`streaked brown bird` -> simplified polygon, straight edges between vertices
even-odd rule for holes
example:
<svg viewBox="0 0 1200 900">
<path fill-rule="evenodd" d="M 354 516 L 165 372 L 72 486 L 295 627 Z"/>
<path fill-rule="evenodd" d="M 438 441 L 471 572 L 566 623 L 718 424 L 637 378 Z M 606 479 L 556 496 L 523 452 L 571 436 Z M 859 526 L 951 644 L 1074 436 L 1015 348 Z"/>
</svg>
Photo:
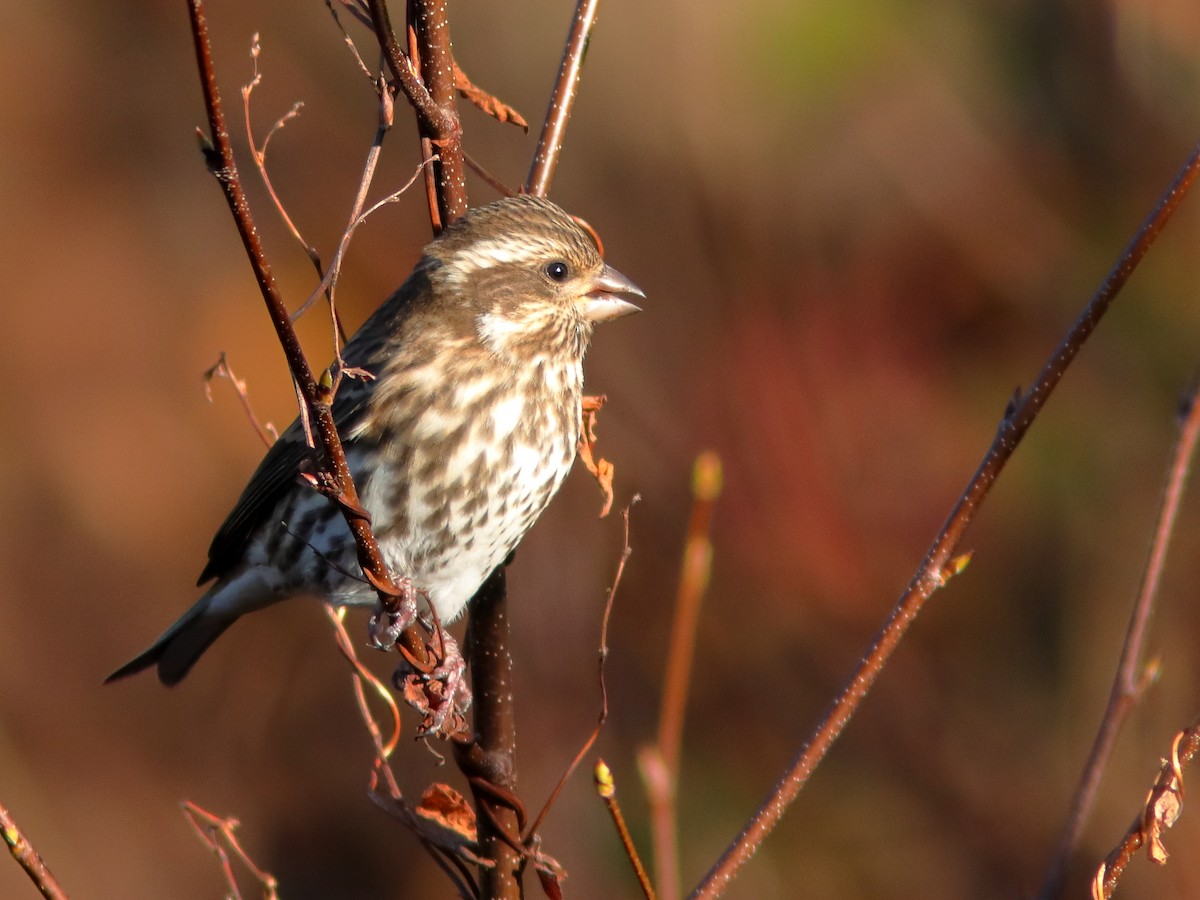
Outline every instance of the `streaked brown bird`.
<svg viewBox="0 0 1200 900">
<path fill-rule="evenodd" d="M 581 422 L 582 361 L 595 325 L 638 311 L 622 294 L 644 296 L 634 284 L 605 263 L 591 235 L 554 203 L 521 195 L 472 210 L 449 226 L 427 246 L 409 278 L 363 325 L 343 349 L 344 366 L 367 370 L 373 378 L 343 378 L 332 409 L 360 495 L 388 567 L 396 578 L 408 577 L 444 623 L 455 620 L 490 573 L 507 559 L 559 489 L 575 457 Z M 312 467 L 313 453 L 298 420 L 271 447 L 213 540 L 199 584 L 216 581 L 150 648 L 111 675 L 110 682 L 156 665 L 163 684 L 179 683 L 203 652 L 241 615 L 294 596 L 307 595 L 339 605 L 374 605 L 377 595 L 361 577 L 354 541 L 340 511 L 301 478 Z"/>
</svg>

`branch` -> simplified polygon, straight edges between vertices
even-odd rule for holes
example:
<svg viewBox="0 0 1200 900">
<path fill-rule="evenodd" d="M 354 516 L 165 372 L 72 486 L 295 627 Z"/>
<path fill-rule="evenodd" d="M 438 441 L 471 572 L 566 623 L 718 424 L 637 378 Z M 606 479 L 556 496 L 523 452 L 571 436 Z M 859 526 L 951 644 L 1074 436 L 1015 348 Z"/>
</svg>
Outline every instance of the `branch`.
<svg viewBox="0 0 1200 900">
<path fill-rule="evenodd" d="M 210 131 L 209 140 L 203 143 L 207 165 L 222 187 L 303 404 L 302 412 L 316 426 L 315 431 L 326 465 L 329 482 L 326 491 L 340 506 L 356 542 L 360 564 L 371 583 L 377 586 L 380 602 L 388 618 L 397 616 L 400 591 L 393 583 L 361 506 L 332 415 L 330 392 L 319 387 L 302 349 L 262 246 L 237 169 L 216 80 L 203 0 L 189 0 L 193 38 Z M 425 646 L 415 629 L 410 628 L 403 635 L 404 643 L 413 654 L 425 659 Z"/>
<path fill-rule="evenodd" d="M 35 848 L 28 840 L 18 826 L 5 806 L 0 803 L 0 832 L 12 856 L 23 869 L 42 895 L 49 900 L 67 900 L 67 896 Z"/>
<path fill-rule="evenodd" d="M 525 192 L 537 196 L 546 196 L 560 157 L 566 129 L 576 97 L 584 57 L 596 15 L 599 0 L 578 0 L 560 68 L 525 188 Z"/>
<path fill-rule="evenodd" d="M 1158 672 L 1156 662 L 1143 666 L 1145 637 L 1190 467 L 1200 432 L 1200 385 L 1196 385 L 1183 403 L 1179 435 L 1161 501 L 1159 515 L 1144 574 L 1131 616 L 1109 700 L 1091 751 L 1080 777 L 1058 845 L 1038 895 L 1040 900 L 1050 900 L 1061 895 L 1067 873 L 1068 863 L 1090 814 L 1104 770 L 1122 725 Z"/>
<path fill-rule="evenodd" d="M 473 716 L 474 742 L 454 745 L 460 767 L 471 783 L 476 802 L 479 849 L 482 856 L 494 862 L 494 866 L 483 871 L 483 896 L 490 898 L 517 898 L 521 896 L 520 871 L 524 858 L 519 837 L 524 815 L 516 796 L 516 724 L 512 684 L 512 665 L 506 604 L 505 567 L 496 569 L 472 599 L 467 644 L 471 662 L 472 688 L 475 696 Z"/>
<path fill-rule="evenodd" d="M 739 834 L 693 892 L 692 898 L 711 898 L 720 894 L 782 817 L 859 706 L 926 600 L 962 567 L 952 558 L 969 523 L 973 520 L 993 484 L 1068 367 L 1192 185 L 1200 169 L 1200 147 L 1199 143 L 1123 252 L 1119 260 L 1045 364 L 1029 392 L 1012 397 L 992 443 L 916 573 L 857 668 L 812 735 Z"/>
</svg>

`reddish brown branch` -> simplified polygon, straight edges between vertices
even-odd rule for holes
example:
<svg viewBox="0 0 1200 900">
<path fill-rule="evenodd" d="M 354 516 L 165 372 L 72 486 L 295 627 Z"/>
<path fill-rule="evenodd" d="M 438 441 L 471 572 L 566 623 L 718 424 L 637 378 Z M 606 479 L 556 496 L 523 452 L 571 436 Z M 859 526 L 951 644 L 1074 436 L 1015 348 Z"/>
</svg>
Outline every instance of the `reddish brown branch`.
<svg viewBox="0 0 1200 900">
<path fill-rule="evenodd" d="M 1145 638 L 1192 459 L 1200 432 L 1200 385 L 1185 400 L 1179 435 L 1163 492 L 1151 548 L 1131 617 L 1109 700 L 1091 751 L 1080 777 L 1058 845 L 1039 893 L 1040 900 L 1050 900 L 1061 895 L 1067 874 L 1068 865 L 1091 811 L 1103 773 L 1121 727 L 1156 674 L 1156 664 L 1143 665 Z"/>
<path fill-rule="evenodd" d="M 292 325 L 289 313 L 279 291 L 259 237 L 237 169 L 214 70 L 207 21 L 202 0 L 189 0 L 193 38 L 210 132 L 205 152 L 206 162 L 223 190 L 303 404 L 302 413 L 313 423 L 329 478 L 327 492 L 339 502 L 358 547 L 359 561 L 371 581 L 381 586 L 378 592 L 381 604 L 389 616 L 397 615 L 399 590 L 395 588 L 366 518 L 353 511 L 361 507 L 333 418 L 329 393 L 318 386 Z M 402 638 L 410 650 L 424 658 L 424 644 L 416 630 L 410 628 Z"/>
<path fill-rule="evenodd" d="M 1165 193 L 1122 253 L 1119 260 L 1045 364 L 1029 392 L 1013 397 L 992 443 L 916 573 L 857 668 L 811 736 L 739 834 L 693 892 L 692 898 L 714 897 L 722 893 L 739 869 L 749 860 L 792 803 L 859 706 L 924 603 L 954 572 L 954 552 L 994 482 L 1068 367 L 1192 185 L 1200 168 L 1200 145 L 1196 146 Z"/>
<path fill-rule="evenodd" d="M 546 196 L 560 157 L 566 129 L 573 109 L 585 53 L 595 19 L 599 0 L 578 0 L 559 71 L 528 178 L 525 185 L 525 192 L 537 196 Z"/>
<path fill-rule="evenodd" d="M 505 802 L 506 797 L 516 798 L 516 725 L 512 685 L 512 662 L 509 647 L 509 630 L 506 609 L 506 580 L 504 567 L 499 567 L 487 580 L 472 600 L 467 645 L 471 660 L 472 686 L 475 698 L 473 711 L 474 739 L 470 745 L 456 747 L 456 758 L 475 789 L 480 854 L 495 864 L 483 872 L 482 896 L 490 898 L 516 898 L 521 896 L 520 870 L 525 858 L 519 842 L 521 812 L 517 803 Z M 484 784 L 499 791 L 482 790 Z"/>
<path fill-rule="evenodd" d="M 376 36 L 389 68 L 396 83 L 414 109 L 420 123 L 436 132 L 452 130 L 454 124 L 441 107 L 436 103 L 399 45 L 391 24 L 385 0 L 366 0 Z"/>
<path fill-rule="evenodd" d="M 437 205 L 437 220 L 443 227 L 466 212 L 468 208 L 461 128 L 456 106 L 455 69 L 445 0 L 410 0 L 410 20 L 420 52 L 420 74 L 430 94 L 443 114 L 436 122 L 417 117 L 420 135 L 429 141 L 437 157 L 433 164 Z"/>
<path fill-rule="evenodd" d="M 0 832 L 11 854 L 43 896 L 49 900 L 67 900 L 67 896 L 35 848 L 24 835 L 6 807 L 0 803 Z"/>
</svg>

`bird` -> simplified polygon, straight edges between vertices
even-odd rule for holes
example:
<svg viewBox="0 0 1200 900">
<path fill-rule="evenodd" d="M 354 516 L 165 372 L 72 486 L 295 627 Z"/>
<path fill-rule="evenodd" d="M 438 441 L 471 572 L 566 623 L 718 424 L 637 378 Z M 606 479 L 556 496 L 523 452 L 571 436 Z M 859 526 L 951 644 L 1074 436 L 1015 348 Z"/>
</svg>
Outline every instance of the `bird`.
<svg viewBox="0 0 1200 900">
<path fill-rule="evenodd" d="M 507 560 L 560 488 L 575 458 L 580 431 L 584 357 L 595 326 L 640 310 L 628 297 L 646 297 L 634 283 L 606 263 L 593 232 L 548 199 L 521 194 L 471 209 L 449 225 L 425 247 L 410 275 L 344 345 L 332 411 L 358 492 L 392 577 L 409 580 L 421 602 L 446 624 L 458 619 L 487 577 Z M 378 595 L 362 576 L 354 541 L 340 509 L 311 485 L 317 457 L 298 418 L 271 446 L 212 541 L 198 585 L 212 584 L 149 648 L 106 678 L 108 683 L 154 667 L 164 685 L 178 684 L 212 643 L 242 615 L 292 597 L 310 596 L 337 606 L 375 605 Z"/>
</svg>

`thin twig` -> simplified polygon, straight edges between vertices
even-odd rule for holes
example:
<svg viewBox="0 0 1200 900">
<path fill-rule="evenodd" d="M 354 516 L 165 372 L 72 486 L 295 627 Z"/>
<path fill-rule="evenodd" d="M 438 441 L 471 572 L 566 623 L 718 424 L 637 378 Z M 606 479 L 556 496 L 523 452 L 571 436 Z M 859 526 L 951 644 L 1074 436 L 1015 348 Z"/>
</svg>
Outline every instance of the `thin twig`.
<svg viewBox="0 0 1200 900">
<path fill-rule="evenodd" d="M 248 388 L 245 380 L 237 377 L 229 366 L 226 353 L 222 351 L 217 362 L 203 373 L 204 388 L 207 399 L 212 403 L 212 382 L 216 377 L 224 378 L 230 382 L 250 423 L 266 447 L 270 447 L 278 438 L 278 432 L 272 423 L 261 423 L 254 411 L 248 395 Z"/>
<path fill-rule="evenodd" d="M 712 548 L 710 533 L 714 502 L 719 494 L 722 480 L 720 458 L 714 453 L 706 451 L 697 458 L 693 468 L 692 491 L 694 500 L 686 538 L 666 665 L 657 741 L 655 745 L 643 747 L 637 756 L 651 812 L 657 891 L 662 900 L 675 900 L 681 892 L 679 872 L 675 803 L 677 795 L 683 728 L 701 600 L 707 589 L 711 572 Z"/>
<path fill-rule="evenodd" d="M 1092 883 L 1092 900 L 1106 900 L 1111 897 L 1126 867 L 1138 850 L 1145 846 L 1149 859 L 1158 864 L 1165 864 L 1167 854 L 1163 841 L 1163 832 L 1174 824 L 1182 810 L 1183 796 L 1183 769 L 1200 750 L 1200 723 L 1193 722 L 1189 727 L 1176 734 L 1172 742 L 1170 757 L 1163 761 L 1154 784 L 1148 793 L 1142 810 L 1131 825 L 1122 840 L 1098 868 Z"/>
<path fill-rule="evenodd" d="M 615 780 L 609 767 L 602 759 L 597 761 L 594 771 L 594 780 L 597 791 L 604 802 L 616 829 L 624 850 L 634 869 L 635 874 L 646 900 L 655 900 L 655 892 L 635 846 L 616 797 Z"/>
<path fill-rule="evenodd" d="M 233 868 L 232 861 L 226 848 L 226 844 L 262 886 L 265 900 L 277 900 L 278 881 L 273 875 L 257 866 L 242 847 L 235 833 L 241 822 L 234 818 L 218 816 L 190 801 L 183 801 L 179 807 L 197 835 L 217 856 L 232 897 L 240 899 L 241 895 Z"/>
<path fill-rule="evenodd" d="M 738 835 L 692 893 L 693 898 L 711 898 L 720 894 L 782 817 L 859 706 L 924 603 L 956 570 L 953 553 L 996 479 L 1068 367 L 1192 185 L 1200 169 L 1200 147 L 1199 143 L 1119 258 L 1117 263 L 1043 367 L 1030 391 L 1012 398 L 992 443 L 910 583 L 857 668 L 812 735 Z"/>
<path fill-rule="evenodd" d="M 275 122 L 263 140 L 261 147 L 256 144 L 251 117 L 251 98 L 254 90 L 262 82 L 262 74 L 259 68 L 261 49 L 259 34 L 255 33 L 252 37 L 250 53 L 254 69 L 252 80 L 241 88 L 245 129 L 251 156 L 265 188 L 285 226 L 313 264 L 320 278 L 323 274 L 323 266 L 318 252 L 315 247 L 306 241 L 291 217 L 273 185 L 266 164 L 266 157 L 269 143 L 273 136 L 290 121 L 299 117 L 303 103 L 298 101 L 281 117 Z"/>
<path fill-rule="evenodd" d="M 330 479 L 329 495 L 338 502 L 356 542 L 360 562 L 368 579 L 377 586 L 381 604 L 389 617 L 397 614 L 400 591 L 393 583 L 358 498 L 332 414 L 330 394 L 319 387 L 301 347 L 260 240 L 237 169 L 216 79 L 203 0 L 188 0 L 193 38 L 209 126 L 209 137 L 205 147 L 206 163 L 222 187 L 298 391 L 303 400 L 301 411 L 314 425 Z M 415 628 L 408 628 L 402 638 L 411 652 L 425 658 L 425 646 Z"/>
<path fill-rule="evenodd" d="M 566 769 L 527 832 L 525 843 L 531 843 L 540 825 L 553 806 L 568 780 L 597 741 L 608 715 L 608 702 L 605 667 L 608 654 L 607 633 L 616 594 L 621 583 L 627 562 L 632 552 L 630 541 L 630 511 L 633 505 L 640 501 L 640 495 L 635 495 L 621 512 L 624 525 L 622 550 L 611 585 L 607 594 L 601 625 L 598 659 L 598 676 L 601 704 L 596 723 L 591 733 Z"/>
<path fill-rule="evenodd" d="M 51 872 L 34 846 L 20 829 L 7 808 L 0 803 L 0 831 L 12 857 L 16 860 L 39 891 L 48 900 L 67 900 L 67 895 Z"/>
<path fill-rule="evenodd" d="M 324 609 L 335 630 L 335 637 L 339 650 L 353 669 L 353 681 L 361 717 L 372 739 L 378 762 L 385 768 L 398 743 L 401 733 L 401 715 L 392 693 L 358 658 L 355 648 L 344 626 L 345 608 L 326 603 Z M 364 684 L 370 684 L 372 693 L 383 701 L 388 710 L 392 720 L 391 734 L 386 741 L 383 737 L 382 731 L 367 704 Z M 394 799 L 400 799 L 401 795 L 392 773 L 387 769 L 387 780 Z"/>
<path fill-rule="evenodd" d="M 1145 638 L 1193 456 L 1200 436 L 1200 384 L 1184 400 L 1178 438 L 1161 500 L 1159 514 L 1147 562 L 1128 628 L 1107 706 L 1086 764 L 1081 774 L 1057 848 L 1039 892 L 1039 900 L 1050 900 L 1061 895 L 1070 861 L 1091 811 L 1103 773 L 1121 727 L 1157 673 L 1157 663 L 1143 664 Z"/>
<path fill-rule="evenodd" d="M 566 129 L 576 99 L 581 71 L 592 28 L 595 23 L 599 0 L 578 0 L 554 88 L 529 174 L 525 186 L 525 192 L 537 196 L 547 196 L 560 157 Z"/>
</svg>

